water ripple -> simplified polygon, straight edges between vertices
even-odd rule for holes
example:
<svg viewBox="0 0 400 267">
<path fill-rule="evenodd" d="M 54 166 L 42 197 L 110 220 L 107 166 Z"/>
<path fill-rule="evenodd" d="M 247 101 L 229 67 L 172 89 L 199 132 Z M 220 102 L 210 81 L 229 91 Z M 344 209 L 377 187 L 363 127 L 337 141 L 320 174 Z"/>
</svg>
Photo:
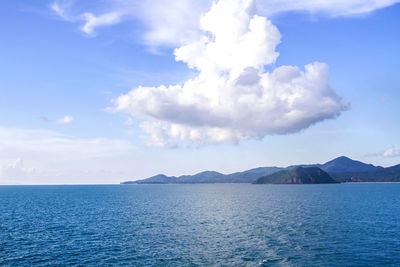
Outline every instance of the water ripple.
<svg viewBox="0 0 400 267">
<path fill-rule="evenodd" d="M 343 266 L 400 265 L 400 184 L 285 185 L 212 184 L 208 185 L 154 185 L 112 186 L 0 186 L 0 266 L 38 266 L 71 265 L 90 266 L 109 265 L 154 266 Z"/>
</svg>

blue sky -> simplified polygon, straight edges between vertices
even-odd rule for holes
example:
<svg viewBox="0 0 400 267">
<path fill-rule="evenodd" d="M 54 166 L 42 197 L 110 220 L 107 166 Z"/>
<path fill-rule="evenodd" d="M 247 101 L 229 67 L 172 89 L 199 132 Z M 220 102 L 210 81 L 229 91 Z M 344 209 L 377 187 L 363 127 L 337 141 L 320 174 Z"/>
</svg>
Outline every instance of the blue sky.
<svg viewBox="0 0 400 267">
<path fill-rule="evenodd" d="M 249 1 L 224 0 L 216 3 L 215 13 L 209 12 L 212 2 L 178 1 L 169 5 L 162 1 L 110 1 L 97 2 L 73 1 L 2 1 L 0 11 L 0 93 L 0 184 L 114 183 L 129 179 L 137 179 L 160 173 L 172 175 L 190 174 L 205 170 L 214 170 L 226 173 L 262 166 L 324 162 L 341 155 L 382 166 L 398 164 L 400 159 L 399 122 L 400 70 L 400 5 L 393 1 L 380 2 L 355 0 L 344 3 L 329 0 L 323 5 L 311 0 L 299 6 L 290 1 L 283 7 L 276 1 L 257 1 L 255 10 L 243 12 Z M 224 4 L 237 7 L 232 11 L 250 18 L 236 23 L 248 23 L 254 14 L 270 19 L 272 25 L 265 28 L 267 38 L 276 36 L 269 47 L 265 41 L 259 48 L 246 51 L 216 43 L 212 34 L 200 30 L 200 17 L 207 13 L 210 31 L 216 31 L 217 40 L 236 37 L 225 36 L 223 17 L 232 15 L 217 9 Z M 175 61 L 174 48 L 191 46 L 203 37 L 211 37 L 207 44 L 219 46 L 244 58 L 231 65 L 228 59 L 202 61 L 207 55 L 207 50 L 175 52 L 181 60 Z M 251 103 L 256 89 L 267 83 L 276 83 L 278 88 L 262 88 L 264 96 L 273 90 L 274 95 L 297 97 L 299 117 L 283 120 L 292 106 L 272 107 L 269 102 Z M 269 78 L 277 68 L 290 77 L 286 66 L 297 66 L 299 77 L 308 73 L 303 66 L 321 61 L 329 67 L 329 77 L 324 77 L 324 67 L 316 65 L 315 91 L 307 91 L 313 80 L 291 80 L 292 88 L 286 88 L 286 83 Z M 249 68 L 262 78 L 260 84 L 238 87 L 232 83 L 235 71 L 239 80 Z M 198 96 L 196 90 L 207 90 L 222 80 L 229 88 L 215 87 L 219 95 L 205 100 L 213 91 L 192 99 L 181 92 Z M 243 94 L 236 95 L 244 87 L 250 95 L 238 111 L 230 105 Z M 159 85 L 179 85 L 179 88 L 165 92 Z M 224 74 L 215 77 L 206 72 L 212 67 Z M 223 103 L 220 107 L 206 103 L 217 99 Z M 184 84 L 189 79 L 197 81 L 195 87 Z M 298 92 L 308 92 L 312 95 L 307 100 Z M 187 65 L 197 59 L 192 70 Z M 330 103 L 323 107 L 322 98 Z M 249 117 L 240 120 L 243 113 Z"/>
</svg>

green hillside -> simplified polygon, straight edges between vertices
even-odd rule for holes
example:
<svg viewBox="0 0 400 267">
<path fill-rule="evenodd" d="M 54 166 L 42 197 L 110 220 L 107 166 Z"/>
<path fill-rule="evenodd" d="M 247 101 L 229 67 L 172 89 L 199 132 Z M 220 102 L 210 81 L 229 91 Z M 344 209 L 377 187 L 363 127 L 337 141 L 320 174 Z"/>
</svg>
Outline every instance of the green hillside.
<svg viewBox="0 0 400 267">
<path fill-rule="evenodd" d="M 308 168 L 301 167 L 297 167 L 290 170 L 285 170 L 277 172 L 267 176 L 262 177 L 258 179 L 253 183 L 258 184 L 318 184 L 335 183 L 339 183 L 329 176 L 329 174 L 317 167 L 306 167 Z"/>
</svg>

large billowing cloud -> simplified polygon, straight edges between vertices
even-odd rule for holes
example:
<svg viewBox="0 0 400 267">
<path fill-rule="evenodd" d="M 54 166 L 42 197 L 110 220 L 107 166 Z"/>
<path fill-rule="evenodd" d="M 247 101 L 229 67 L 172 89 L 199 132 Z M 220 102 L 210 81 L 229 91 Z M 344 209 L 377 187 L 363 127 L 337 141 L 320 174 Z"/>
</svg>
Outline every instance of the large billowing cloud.
<svg viewBox="0 0 400 267">
<path fill-rule="evenodd" d="M 208 143 L 229 141 L 236 142 L 245 139 L 262 139 L 265 135 L 295 133 L 320 121 L 338 116 L 347 106 L 329 85 L 328 66 L 323 63 L 314 62 L 305 66 L 303 70 L 295 66 L 281 66 L 270 72 L 265 70 L 265 66 L 273 64 L 279 55 L 275 48 L 280 41 L 280 32 L 267 18 L 255 14 L 254 2 L 250 0 L 223 0 L 213 4 L 209 12 L 201 18 L 201 29 L 203 33 L 198 40 L 175 49 L 176 60 L 184 62 L 191 68 L 198 70 L 198 76 L 180 85 L 135 88 L 116 99 L 114 111 L 124 111 L 141 120 L 141 128 L 151 135 L 152 143 L 160 146 L 169 145 L 182 141 L 198 143 Z"/>
</svg>

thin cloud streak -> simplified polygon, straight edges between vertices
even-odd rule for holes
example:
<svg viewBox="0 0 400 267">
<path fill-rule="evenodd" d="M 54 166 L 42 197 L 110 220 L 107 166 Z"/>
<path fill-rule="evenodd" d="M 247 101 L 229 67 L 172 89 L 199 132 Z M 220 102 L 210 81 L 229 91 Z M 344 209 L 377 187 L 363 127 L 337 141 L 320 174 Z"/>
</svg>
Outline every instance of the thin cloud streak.
<svg viewBox="0 0 400 267">
<path fill-rule="evenodd" d="M 0 126 L 0 184 L 13 184 L 18 183 L 22 184 L 53 183 L 81 183 L 86 180 L 91 179 L 99 181 L 103 178 L 107 178 L 111 174 L 106 172 L 114 172 L 115 158 L 124 158 L 131 153 L 136 151 L 136 147 L 131 143 L 125 140 L 120 139 L 102 138 L 79 138 L 54 131 L 31 129 L 12 128 Z M 118 177 L 121 175 L 116 173 L 114 174 Z M 88 174 L 85 170 L 91 170 Z M 98 166 L 102 166 L 100 170 Z M 83 181 L 79 179 L 83 177 Z M 27 159 L 26 164 L 24 159 Z"/>
<path fill-rule="evenodd" d="M 150 47 L 149 51 L 158 51 L 156 47 L 174 47 L 190 43 L 197 39 L 201 34 L 199 22 L 200 17 L 211 7 L 212 0 L 199 1 L 193 0 L 177 0 L 173 1 L 161 0 L 127 0 L 123 1 L 117 0 L 111 0 L 105 1 L 97 7 L 100 11 L 95 12 L 90 10 L 83 12 L 74 10 L 74 1 L 60 0 L 54 2 L 50 5 L 50 9 L 61 18 L 67 21 L 84 23 L 80 28 L 83 32 L 89 36 L 93 36 L 98 28 L 114 25 L 124 21 L 139 21 L 143 24 L 145 29 L 142 33 L 141 40 L 144 44 Z M 344 1 L 330 0 L 321 1 L 317 0 L 306 0 L 302 1 L 292 0 L 257 0 L 256 5 L 260 15 L 269 16 L 273 16 L 288 12 L 306 12 L 329 17 L 352 16 L 367 14 L 379 9 L 387 7 L 400 2 L 400 0 L 348 0 Z"/>
</svg>

